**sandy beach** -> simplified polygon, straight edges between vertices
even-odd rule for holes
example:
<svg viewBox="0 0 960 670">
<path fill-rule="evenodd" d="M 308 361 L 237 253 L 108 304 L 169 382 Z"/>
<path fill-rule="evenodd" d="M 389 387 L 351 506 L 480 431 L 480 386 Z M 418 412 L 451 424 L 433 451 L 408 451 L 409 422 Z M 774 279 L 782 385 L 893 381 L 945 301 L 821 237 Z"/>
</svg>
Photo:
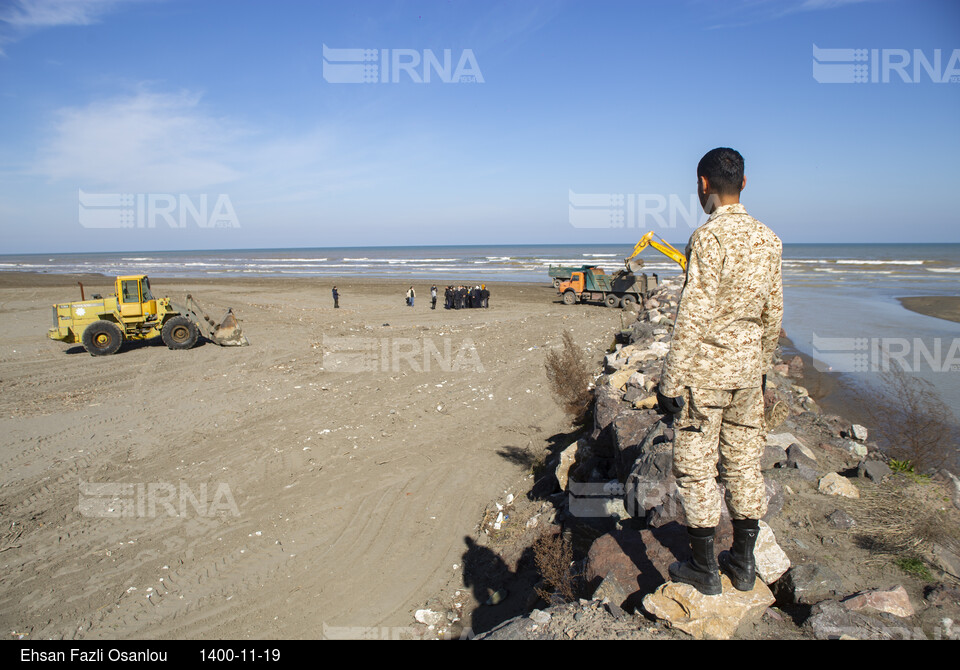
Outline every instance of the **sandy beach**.
<svg viewBox="0 0 960 670">
<path fill-rule="evenodd" d="M 338 280 L 341 309 L 333 309 L 330 280 L 153 280 L 154 293 L 177 299 L 189 291 L 214 315 L 232 307 L 242 322 L 251 346 L 225 349 L 208 342 L 188 351 L 170 351 L 161 343 L 127 344 L 113 357 L 92 357 L 79 346 L 47 340 L 52 303 L 79 299 L 78 279 L 87 293 L 112 293 L 109 277 L 2 273 L 0 277 L 0 510 L 3 525 L 0 540 L 0 620 L 5 631 L 31 639 L 318 638 L 333 629 L 410 626 L 414 607 L 440 590 L 462 584 L 463 555 L 487 505 L 530 474 L 514 454 L 542 452 L 551 439 L 571 429 L 546 387 L 544 349 L 559 344 L 561 329 L 569 329 L 597 364 L 621 313 L 601 306 L 563 306 L 549 284 L 491 284 L 490 308 L 453 311 L 429 308 L 429 284 L 418 283 L 415 308 L 403 304 L 408 281 Z"/>
<path fill-rule="evenodd" d="M 925 315 L 956 322 L 960 322 L 960 296 L 921 296 L 919 297 L 904 297 L 898 299 L 902 306 L 907 309 Z"/>
</svg>

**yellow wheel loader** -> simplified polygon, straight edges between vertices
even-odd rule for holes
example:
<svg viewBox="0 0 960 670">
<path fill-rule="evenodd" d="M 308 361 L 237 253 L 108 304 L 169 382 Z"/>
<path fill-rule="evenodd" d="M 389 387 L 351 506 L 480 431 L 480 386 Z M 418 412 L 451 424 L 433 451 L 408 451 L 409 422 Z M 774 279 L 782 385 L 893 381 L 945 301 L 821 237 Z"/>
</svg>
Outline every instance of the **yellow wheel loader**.
<svg viewBox="0 0 960 670">
<path fill-rule="evenodd" d="M 174 304 L 167 298 L 155 298 L 151 291 L 149 279 L 146 275 L 118 276 L 115 281 L 116 295 L 105 298 L 95 294 L 91 300 L 86 300 L 81 283 L 81 301 L 53 305 L 53 327 L 47 331 L 48 338 L 69 343 L 81 343 L 88 352 L 95 356 L 109 355 L 117 352 L 124 341 L 150 340 L 159 337 L 171 349 L 190 349 L 195 345 L 201 335 L 220 346 L 244 346 L 249 344 L 231 308 L 219 323 L 210 318 L 188 293 L 185 305 Z"/>
</svg>

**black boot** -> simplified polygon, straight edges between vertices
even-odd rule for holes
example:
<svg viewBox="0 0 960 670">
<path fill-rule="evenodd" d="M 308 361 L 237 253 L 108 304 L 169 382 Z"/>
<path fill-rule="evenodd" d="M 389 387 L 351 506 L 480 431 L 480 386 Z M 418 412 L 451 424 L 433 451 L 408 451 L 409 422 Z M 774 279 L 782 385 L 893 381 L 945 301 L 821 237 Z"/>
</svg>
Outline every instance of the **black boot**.
<svg viewBox="0 0 960 670">
<path fill-rule="evenodd" d="M 750 591 L 754 588 L 756 579 L 756 564 L 754 554 L 754 550 L 759 531 L 758 520 L 732 520 L 734 533 L 733 542 L 730 552 L 721 552 L 719 559 L 719 566 L 730 579 L 734 587 L 741 591 Z"/>
<path fill-rule="evenodd" d="M 718 595 L 722 593 L 722 588 L 714 546 L 715 528 L 688 528 L 688 534 L 693 555 L 692 560 L 681 563 L 674 563 L 668 568 L 671 581 L 685 583 L 695 587 L 699 592 L 705 595 Z"/>
</svg>

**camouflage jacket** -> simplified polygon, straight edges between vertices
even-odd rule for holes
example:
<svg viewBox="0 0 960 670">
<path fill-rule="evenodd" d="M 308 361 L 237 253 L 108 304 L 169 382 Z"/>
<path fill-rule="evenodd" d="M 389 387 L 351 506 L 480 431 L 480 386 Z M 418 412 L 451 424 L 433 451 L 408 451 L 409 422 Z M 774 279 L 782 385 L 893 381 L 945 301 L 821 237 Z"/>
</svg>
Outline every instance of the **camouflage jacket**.
<svg viewBox="0 0 960 670">
<path fill-rule="evenodd" d="M 744 206 L 738 203 L 717 208 L 703 225 L 694 231 L 686 248 L 687 266 L 685 285 L 682 290 L 671 348 L 663 368 L 660 391 L 670 397 L 680 396 L 683 387 L 726 389 L 760 387 L 762 375 L 769 369 L 779 336 L 783 312 L 781 265 L 782 242 L 770 229 L 746 213 Z"/>
</svg>

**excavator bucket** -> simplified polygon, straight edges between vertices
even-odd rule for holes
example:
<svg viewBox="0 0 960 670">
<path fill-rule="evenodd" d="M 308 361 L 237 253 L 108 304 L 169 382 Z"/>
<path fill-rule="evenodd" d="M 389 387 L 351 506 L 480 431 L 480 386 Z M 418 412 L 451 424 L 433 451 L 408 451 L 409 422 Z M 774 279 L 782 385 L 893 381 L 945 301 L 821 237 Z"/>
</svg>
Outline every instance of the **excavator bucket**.
<svg viewBox="0 0 960 670">
<path fill-rule="evenodd" d="M 188 294 L 185 307 L 179 308 L 196 323 L 205 337 L 220 346 L 247 346 L 249 342 L 243 332 L 240 324 L 230 308 L 223 319 L 218 323 L 211 318 L 199 305 L 192 295 Z"/>
</svg>

